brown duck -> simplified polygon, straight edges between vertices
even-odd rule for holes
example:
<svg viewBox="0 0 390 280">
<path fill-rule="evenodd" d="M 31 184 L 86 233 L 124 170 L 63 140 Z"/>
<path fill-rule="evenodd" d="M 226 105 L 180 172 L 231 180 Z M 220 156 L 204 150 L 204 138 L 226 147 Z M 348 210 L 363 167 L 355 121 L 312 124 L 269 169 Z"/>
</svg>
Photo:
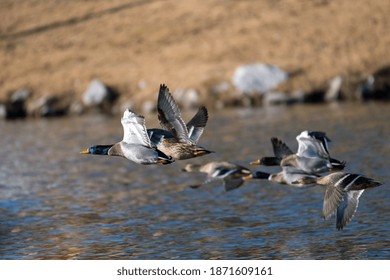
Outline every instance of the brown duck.
<svg viewBox="0 0 390 280">
<path fill-rule="evenodd" d="M 173 98 L 166 85 L 162 84 L 159 91 L 157 108 L 159 121 L 162 129 L 173 135 L 173 137 L 165 136 L 159 137 L 159 141 L 154 143 L 160 151 L 176 160 L 182 160 L 202 156 L 213 152 L 197 145 L 197 141 L 202 133 L 207 120 L 207 111 L 205 107 L 202 107 L 195 116 L 192 123 L 191 121 L 186 125 L 181 117 L 181 113 L 177 104 Z M 188 129 L 189 127 L 191 129 L 190 134 Z"/>
</svg>

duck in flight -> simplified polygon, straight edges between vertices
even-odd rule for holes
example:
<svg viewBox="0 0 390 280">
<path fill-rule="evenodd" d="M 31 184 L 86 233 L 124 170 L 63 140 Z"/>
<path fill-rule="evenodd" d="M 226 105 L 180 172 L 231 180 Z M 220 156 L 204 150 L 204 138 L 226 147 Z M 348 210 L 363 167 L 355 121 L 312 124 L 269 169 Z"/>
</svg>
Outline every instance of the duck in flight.
<svg viewBox="0 0 390 280">
<path fill-rule="evenodd" d="M 330 157 L 328 149 L 328 143 L 331 140 L 322 132 L 312 132 L 304 131 L 296 137 L 298 144 L 298 149 L 297 153 L 293 153 L 286 155 L 280 159 L 280 166 L 288 166 L 296 168 L 308 174 L 316 174 L 331 171 L 339 171 L 345 168 L 345 164 L 346 163 Z"/>
<path fill-rule="evenodd" d="M 148 165 L 153 164 L 168 164 L 174 162 L 174 160 L 156 148 L 153 147 L 146 128 L 144 117 L 136 114 L 128 109 L 126 109 L 121 120 L 121 125 L 122 123 L 124 133 L 123 140 L 117 143 L 110 145 L 95 145 L 80 152 L 82 154 L 108 155 L 109 156 L 120 156 L 125 158 L 138 164 Z"/>
<path fill-rule="evenodd" d="M 295 167 L 291 166 L 281 166 L 282 171 L 275 173 L 270 173 L 258 170 L 253 172 L 244 178 L 245 180 L 250 179 L 265 179 L 269 181 L 281 184 L 287 184 L 296 187 L 303 187 L 312 186 L 314 183 L 297 183 L 297 181 L 303 177 L 311 177 L 315 178 L 321 176 L 317 174 L 310 174 L 303 171 Z M 271 138 L 274 155 L 273 157 L 264 157 L 254 161 L 249 164 L 256 165 L 275 166 L 280 165 L 281 161 L 286 157 L 294 154 L 288 146 L 282 141 L 275 137 Z"/>
<path fill-rule="evenodd" d="M 254 164 L 269 166 L 293 166 L 307 173 L 320 173 L 328 171 L 336 171 L 341 170 L 345 167 L 345 163 L 330 157 L 327 143 L 331 141 L 324 132 L 313 131 L 313 132 L 304 131 L 296 137 L 298 144 L 298 150 L 296 154 L 283 142 L 275 137 L 271 138 L 273 148 L 274 156 L 263 157 L 251 163 Z"/>
<path fill-rule="evenodd" d="M 163 133 L 161 130 L 151 130 L 153 143 L 160 151 L 176 160 L 182 160 L 202 156 L 213 152 L 197 145 L 199 139 L 207 122 L 208 116 L 206 108 L 202 107 L 190 122 L 186 125 L 181 117 L 181 113 L 177 104 L 165 84 L 160 85 L 157 105 L 158 117 L 160 124 L 163 129 Z"/>
<path fill-rule="evenodd" d="M 330 218 L 336 211 L 336 227 L 339 231 L 341 229 L 350 221 L 351 221 L 358 207 L 359 199 L 365 189 L 377 187 L 383 184 L 382 183 L 373 179 L 364 176 L 359 174 L 346 173 L 341 171 L 335 172 L 323 177 L 315 178 L 304 177 L 298 180 L 294 183 L 301 184 L 313 183 L 325 187 L 325 193 L 323 203 L 323 216 L 325 219 Z"/>
<path fill-rule="evenodd" d="M 207 178 L 203 183 L 196 185 L 191 185 L 190 187 L 195 189 L 216 180 L 222 180 L 224 186 L 226 191 L 228 191 L 239 188 L 244 182 L 243 177 L 248 176 L 251 172 L 250 170 L 244 167 L 231 162 L 223 161 L 213 161 L 207 163 L 203 165 L 197 164 L 187 164 L 182 171 L 187 172 L 196 172 L 207 173 Z"/>
<path fill-rule="evenodd" d="M 199 139 L 203 132 L 208 120 L 208 112 L 206 107 L 202 106 L 193 117 L 186 125 L 188 132 L 189 138 L 195 143 L 197 143 Z M 146 130 L 151 140 L 153 146 L 157 147 L 158 144 L 165 138 L 174 138 L 175 136 L 172 131 L 165 130 L 160 128 L 152 128 Z"/>
</svg>

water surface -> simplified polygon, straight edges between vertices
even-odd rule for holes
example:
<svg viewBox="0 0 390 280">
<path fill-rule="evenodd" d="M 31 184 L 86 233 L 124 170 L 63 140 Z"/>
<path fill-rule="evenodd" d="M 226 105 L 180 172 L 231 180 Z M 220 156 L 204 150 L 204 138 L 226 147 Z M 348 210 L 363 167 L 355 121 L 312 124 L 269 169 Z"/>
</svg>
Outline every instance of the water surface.
<svg viewBox="0 0 390 280">
<path fill-rule="evenodd" d="M 259 180 L 246 182 L 241 188 L 227 193 L 218 183 L 195 190 L 187 186 L 203 181 L 204 175 L 183 173 L 179 170 L 188 162 L 204 163 L 213 160 L 228 160 L 256 169 L 247 162 L 272 153 L 270 138 L 276 135 L 296 150 L 295 136 L 303 130 L 324 130 L 332 140 L 330 150 L 332 157 L 347 161 L 347 171 L 363 174 L 390 183 L 389 161 L 390 157 L 390 104 L 362 104 L 280 107 L 265 109 L 247 109 L 210 112 L 209 122 L 200 141 L 201 145 L 217 152 L 204 157 L 163 166 L 140 166 L 121 158 L 85 155 L 78 152 L 94 144 L 109 144 L 122 139 L 122 128 L 118 117 L 89 116 L 61 119 L 35 120 L 8 122 L 0 121 L 0 258 L 5 259 L 390 259 L 389 192 L 388 183 L 378 188 L 368 190 L 362 195 L 356 217 L 341 231 L 335 230 L 335 219 L 323 220 L 321 216 L 323 189 L 316 187 L 303 190 Z M 146 118 L 148 127 L 158 127 L 157 116 L 151 115 Z M 183 115 L 187 121 L 191 113 Z"/>
</svg>

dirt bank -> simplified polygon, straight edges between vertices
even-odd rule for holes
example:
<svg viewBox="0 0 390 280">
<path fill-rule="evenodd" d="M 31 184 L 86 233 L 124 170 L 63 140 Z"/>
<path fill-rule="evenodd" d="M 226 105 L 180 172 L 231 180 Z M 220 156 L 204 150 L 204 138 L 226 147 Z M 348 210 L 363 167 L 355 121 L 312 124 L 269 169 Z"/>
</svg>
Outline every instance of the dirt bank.
<svg viewBox="0 0 390 280">
<path fill-rule="evenodd" d="M 301 73 L 288 84 L 288 90 L 299 90 L 310 91 L 338 75 L 365 76 L 386 65 L 390 65 L 390 21 L 389 16 L 390 2 L 379 0 L 368 1 L 360 0 L 330 1 L 323 0 L 235 1 L 225 0 L 203 1 L 190 0 L 186 1 L 78 1 L 56 0 L 47 1 L 5 0 L 0 2 L 0 61 L 3 67 L 0 73 L 0 99 L 5 97 L 8 93 L 24 87 L 32 90 L 34 97 L 50 95 L 61 96 L 66 95 L 78 100 L 92 79 L 97 78 L 119 90 L 121 100 L 132 98 L 137 101 L 154 98 L 160 83 L 166 83 L 172 88 L 197 88 L 202 94 L 202 98 L 207 98 L 204 88 L 213 81 L 230 80 L 236 67 L 243 64 L 259 62 L 275 64 L 288 71 L 297 71 Z"/>
</svg>

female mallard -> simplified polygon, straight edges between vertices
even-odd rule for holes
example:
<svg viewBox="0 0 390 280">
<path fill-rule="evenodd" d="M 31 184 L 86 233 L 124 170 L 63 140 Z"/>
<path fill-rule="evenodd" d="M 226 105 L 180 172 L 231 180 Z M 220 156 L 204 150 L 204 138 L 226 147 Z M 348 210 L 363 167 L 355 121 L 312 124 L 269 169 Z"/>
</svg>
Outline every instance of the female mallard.
<svg viewBox="0 0 390 280">
<path fill-rule="evenodd" d="M 202 106 L 189 122 L 186 125 L 189 137 L 194 143 L 197 143 L 199 139 L 203 132 L 208 120 L 208 112 L 206 107 Z M 164 138 L 174 138 L 175 136 L 172 131 L 156 128 L 146 129 L 153 146 L 157 146 Z"/>
<path fill-rule="evenodd" d="M 112 145 L 95 145 L 79 153 L 86 154 L 107 155 L 112 156 L 120 156 L 128 159 L 136 163 L 145 165 L 161 163 L 166 164 L 172 163 L 174 160 L 162 152 L 152 146 L 151 142 L 146 129 L 144 117 L 136 114 L 128 109 L 124 112 L 121 122 L 123 127 L 124 135 L 122 141 Z"/>
<path fill-rule="evenodd" d="M 188 129 L 183 120 L 178 106 L 169 91 L 166 85 L 162 84 L 160 87 L 158 98 L 158 103 L 157 107 L 160 124 L 163 129 L 172 133 L 174 137 L 161 137 L 159 142 L 156 143 L 157 149 L 174 159 L 180 160 L 203 156 L 212 152 L 196 145 L 196 143 L 203 131 L 204 127 L 198 126 L 196 130 L 192 132 L 190 138 Z M 208 112 L 202 109 L 201 114 L 207 113 Z M 207 116 L 204 123 L 204 125 L 207 121 Z"/>
<path fill-rule="evenodd" d="M 203 165 L 195 164 L 187 164 L 182 171 L 187 172 L 198 172 L 207 173 L 207 179 L 202 183 L 198 185 L 193 185 L 189 187 L 194 188 L 198 188 L 203 185 L 218 179 L 222 180 L 226 191 L 229 191 L 240 187 L 244 182 L 243 176 L 248 176 L 251 172 L 250 170 L 242 166 L 232 163 L 224 161 L 213 161 Z"/>
<path fill-rule="evenodd" d="M 373 179 L 361 175 L 341 172 L 335 172 L 323 177 L 315 178 L 311 178 L 305 177 L 300 179 L 295 183 L 313 183 L 324 186 L 326 186 L 323 204 L 323 215 L 325 219 L 331 217 L 334 212 L 336 212 L 336 228 L 339 230 L 343 228 L 353 217 L 357 209 L 360 197 L 364 191 L 366 189 L 380 186 L 382 183 Z"/>
</svg>

